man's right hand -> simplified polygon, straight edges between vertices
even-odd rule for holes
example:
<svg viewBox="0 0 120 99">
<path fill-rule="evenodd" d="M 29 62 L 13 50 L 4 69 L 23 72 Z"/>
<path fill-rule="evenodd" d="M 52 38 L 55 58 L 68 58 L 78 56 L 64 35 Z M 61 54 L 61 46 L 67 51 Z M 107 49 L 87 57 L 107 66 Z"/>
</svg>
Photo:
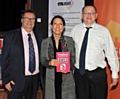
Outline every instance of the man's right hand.
<svg viewBox="0 0 120 99">
<path fill-rule="evenodd" d="M 11 81 L 5 85 L 5 87 L 8 91 L 12 91 L 12 89 L 11 85 L 15 85 L 16 84 L 12 81 Z"/>
</svg>

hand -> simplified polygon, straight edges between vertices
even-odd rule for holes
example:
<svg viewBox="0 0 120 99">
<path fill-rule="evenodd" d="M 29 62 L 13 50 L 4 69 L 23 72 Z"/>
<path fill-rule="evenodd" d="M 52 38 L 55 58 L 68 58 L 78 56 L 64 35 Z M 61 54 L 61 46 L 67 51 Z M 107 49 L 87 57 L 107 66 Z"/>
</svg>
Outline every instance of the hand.
<svg viewBox="0 0 120 99">
<path fill-rule="evenodd" d="M 118 84 L 118 78 L 114 78 L 113 77 L 112 82 L 110 85 L 110 89 L 111 89 Z"/>
<path fill-rule="evenodd" d="M 59 62 L 57 61 L 59 60 L 53 59 L 49 62 L 49 65 L 54 66 L 58 66 Z"/>
<path fill-rule="evenodd" d="M 67 74 L 69 72 L 63 72 L 61 73 Z"/>
<path fill-rule="evenodd" d="M 12 81 L 9 82 L 9 83 L 5 85 L 5 87 L 8 91 L 12 91 L 12 89 L 11 85 L 15 85 L 16 84 Z"/>
</svg>

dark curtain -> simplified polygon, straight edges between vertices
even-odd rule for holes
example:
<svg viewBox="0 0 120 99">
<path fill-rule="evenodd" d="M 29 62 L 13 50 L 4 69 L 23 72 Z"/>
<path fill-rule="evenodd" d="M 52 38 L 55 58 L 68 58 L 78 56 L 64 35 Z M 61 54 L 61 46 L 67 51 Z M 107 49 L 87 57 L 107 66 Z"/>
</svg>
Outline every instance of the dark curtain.
<svg viewBox="0 0 120 99">
<path fill-rule="evenodd" d="M 21 10 L 25 10 L 25 5 L 27 2 L 27 0 L 0 0 L 0 32 L 2 31 L 6 31 L 18 28 L 21 26 L 21 19 L 20 21 L 21 15 Z M 46 33 L 43 35 L 47 35 L 47 27 L 48 23 L 47 20 L 48 22 L 47 16 L 48 18 L 48 2 L 49 4 L 48 0 L 43 1 L 39 0 L 31 0 L 32 2 L 32 10 L 34 10 L 36 12 L 37 16 L 37 17 L 41 17 L 42 18 L 42 22 L 38 24 L 36 24 L 36 30 L 39 30 L 40 27 L 41 30 L 44 30 L 41 32 Z M 94 5 L 94 0 L 85 0 L 85 5 Z M 40 16 L 39 14 L 40 12 Z M 37 10 L 38 9 L 40 10 Z M 39 28 L 38 27 L 39 25 Z M 46 29 L 43 29 L 44 28 Z"/>
<path fill-rule="evenodd" d="M 25 0 L 0 0 L 0 31 L 6 31 L 10 30 L 15 29 L 21 26 L 21 20 L 20 22 L 21 14 L 21 10 L 25 10 L 25 5 L 27 1 Z"/>
<path fill-rule="evenodd" d="M 94 0 L 85 0 L 85 5 L 94 5 Z"/>
</svg>

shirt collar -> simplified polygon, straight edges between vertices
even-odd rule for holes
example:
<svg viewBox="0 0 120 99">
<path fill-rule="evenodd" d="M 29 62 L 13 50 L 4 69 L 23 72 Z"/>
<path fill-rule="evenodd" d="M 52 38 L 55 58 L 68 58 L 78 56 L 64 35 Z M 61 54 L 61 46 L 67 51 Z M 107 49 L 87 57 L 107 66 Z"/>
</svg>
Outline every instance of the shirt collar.
<svg viewBox="0 0 120 99">
<path fill-rule="evenodd" d="M 95 28 L 96 21 L 94 24 L 89 27 Z M 87 27 L 83 22 L 83 28 L 86 28 Z"/>
<path fill-rule="evenodd" d="M 24 37 L 27 36 L 28 32 L 22 27 L 21 26 L 22 34 Z M 30 32 L 31 36 L 33 35 L 33 31 Z"/>
</svg>

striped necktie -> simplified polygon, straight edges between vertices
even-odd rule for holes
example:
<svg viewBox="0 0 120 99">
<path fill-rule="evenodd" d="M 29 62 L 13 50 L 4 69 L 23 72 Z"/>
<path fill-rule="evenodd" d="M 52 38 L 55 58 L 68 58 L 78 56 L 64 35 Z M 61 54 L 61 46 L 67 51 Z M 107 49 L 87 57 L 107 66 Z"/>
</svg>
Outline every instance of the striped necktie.
<svg viewBox="0 0 120 99">
<path fill-rule="evenodd" d="M 35 55 L 33 43 L 31 36 L 31 34 L 28 34 L 28 38 L 29 48 L 29 70 L 32 74 L 35 70 Z"/>
</svg>

